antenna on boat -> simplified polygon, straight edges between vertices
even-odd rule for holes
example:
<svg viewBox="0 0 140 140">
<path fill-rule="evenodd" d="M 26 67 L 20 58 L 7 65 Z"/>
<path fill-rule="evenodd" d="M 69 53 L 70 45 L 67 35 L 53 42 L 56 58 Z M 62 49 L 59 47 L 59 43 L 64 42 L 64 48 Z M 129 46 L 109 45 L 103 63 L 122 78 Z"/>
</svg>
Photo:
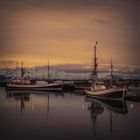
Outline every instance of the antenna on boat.
<svg viewBox="0 0 140 140">
<path fill-rule="evenodd" d="M 49 57 L 48 60 L 48 84 L 50 80 L 50 76 L 49 78 L 50 75 L 49 73 L 50 69 L 49 62 Z"/>
</svg>

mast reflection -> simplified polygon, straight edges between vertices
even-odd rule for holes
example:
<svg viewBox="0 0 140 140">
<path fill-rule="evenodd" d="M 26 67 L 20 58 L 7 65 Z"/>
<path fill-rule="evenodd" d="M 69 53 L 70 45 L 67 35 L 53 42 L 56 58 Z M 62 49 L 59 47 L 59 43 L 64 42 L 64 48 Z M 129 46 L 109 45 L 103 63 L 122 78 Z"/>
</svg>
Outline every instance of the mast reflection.
<svg viewBox="0 0 140 140">
<path fill-rule="evenodd" d="M 34 105 L 32 95 L 35 94 L 41 96 L 45 96 L 47 100 L 46 101 L 46 106 L 47 112 L 46 110 L 47 117 L 48 119 L 50 107 L 50 94 L 55 96 L 58 97 L 56 96 L 60 96 L 64 97 L 64 94 L 63 93 L 51 92 L 33 92 L 17 91 L 7 91 L 6 94 L 7 92 L 6 96 L 7 94 L 7 98 L 14 98 L 16 102 L 16 111 L 17 109 L 17 101 L 20 101 L 20 107 L 21 115 L 22 115 L 25 108 L 25 104 L 27 104 L 24 102 L 31 102 L 31 109 L 34 110 Z"/>
<path fill-rule="evenodd" d="M 17 101 L 20 101 L 20 107 L 21 115 L 22 115 L 25 108 L 25 102 L 29 102 L 30 100 L 30 93 L 26 92 L 20 92 L 12 91 L 8 91 L 7 94 L 7 98 L 14 98 L 16 102 L 16 111 L 17 109 Z"/>
<path fill-rule="evenodd" d="M 125 101 L 117 101 L 105 100 L 101 100 L 89 97 L 86 96 L 85 99 L 85 101 L 89 103 L 89 105 L 88 110 L 90 111 L 90 115 L 91 119 L 93 122 L 93 130 L 95 137 L 96 135 L 96 123 L 97 123 L 96 121 L 99 115 L 104 113 L 105 108 L 110 111 L 110 131 L 112 134 L 113 126 L 113 115 L 117 114 L 124 115 L 128 113 L 128 111 L 127 107 L 125 103 Z"/>
</svg>

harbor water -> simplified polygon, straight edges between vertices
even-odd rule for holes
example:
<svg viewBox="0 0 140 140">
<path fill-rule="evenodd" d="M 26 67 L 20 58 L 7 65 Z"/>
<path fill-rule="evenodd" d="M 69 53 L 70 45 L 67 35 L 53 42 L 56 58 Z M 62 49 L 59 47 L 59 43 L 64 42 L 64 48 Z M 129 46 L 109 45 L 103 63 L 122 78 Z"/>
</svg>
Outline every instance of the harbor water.
<svg viewBox="0 0 140 140">
<path fill-rule="evenodd" d="M 79 140 L 93 140 L 106 139 L 110 140 L 115 139 L 120 140 L 124 139 L 127 140 L 140 139 L 140 102 L 128 101 L 123 102 L 103 101 L 87 97 L 79 92 L 21 92 L 5 91 L 5 87 L 0 87 L 0 131 L 2 140 Z"/>
</svg>

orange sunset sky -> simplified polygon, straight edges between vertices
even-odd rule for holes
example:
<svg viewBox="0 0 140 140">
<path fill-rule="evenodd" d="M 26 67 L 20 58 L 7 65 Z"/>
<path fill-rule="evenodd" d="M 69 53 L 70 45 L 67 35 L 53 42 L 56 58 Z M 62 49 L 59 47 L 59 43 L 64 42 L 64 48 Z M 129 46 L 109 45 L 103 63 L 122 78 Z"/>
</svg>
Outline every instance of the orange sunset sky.
<svg viewBox="0 0 140 140">
<path fill-rule="evenodd" d="M 131 1 L 119 0 L 110 0 L 106 1 L 100 0 L 99 1 L 95 0 L 60 0 L 59 2 L 55 0 L 49 1 L 38 0 L 32 1 L 34 0 L 24 1 L 18 0 L 11 1 L 7 0 L 1 2 L 0 7 L 0 20 L 2 21 L 0 24 L 0 67 L 15 66 L 15 61 L 19 62 L 23 60 L 26 66 L 46 65 L 48 57 L 50 60 L 52 65 L 59 64 L 88 64 L 92 63 L 93 47 L 96 41 L 98 41 L 98 49 L 99 53 L 98 57 L 103 60 L 109 60 L 112 58 L 114 61 L 124 65 L 139 65 L 139 54 L 140 50 L 139 47 L 140 43 L 139 38 L 139 33 L 137 27 L 139 20 L 137 13 L 139 9 L 136 2 L 132 3 Z"/>
</svg>

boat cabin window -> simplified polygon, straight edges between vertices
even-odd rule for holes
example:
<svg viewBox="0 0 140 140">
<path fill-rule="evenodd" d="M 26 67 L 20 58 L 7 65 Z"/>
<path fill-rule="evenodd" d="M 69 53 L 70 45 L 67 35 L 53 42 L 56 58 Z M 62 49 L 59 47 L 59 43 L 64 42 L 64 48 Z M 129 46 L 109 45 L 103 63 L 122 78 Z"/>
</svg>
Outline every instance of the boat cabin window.
<svg viewBox="0 0 140 140">
<path fill-rule="evenodd" d="M 95 85 L 98 86 L 103 86 L 105 84 L 102 82 L 95 82 Z"/>
</svg>

